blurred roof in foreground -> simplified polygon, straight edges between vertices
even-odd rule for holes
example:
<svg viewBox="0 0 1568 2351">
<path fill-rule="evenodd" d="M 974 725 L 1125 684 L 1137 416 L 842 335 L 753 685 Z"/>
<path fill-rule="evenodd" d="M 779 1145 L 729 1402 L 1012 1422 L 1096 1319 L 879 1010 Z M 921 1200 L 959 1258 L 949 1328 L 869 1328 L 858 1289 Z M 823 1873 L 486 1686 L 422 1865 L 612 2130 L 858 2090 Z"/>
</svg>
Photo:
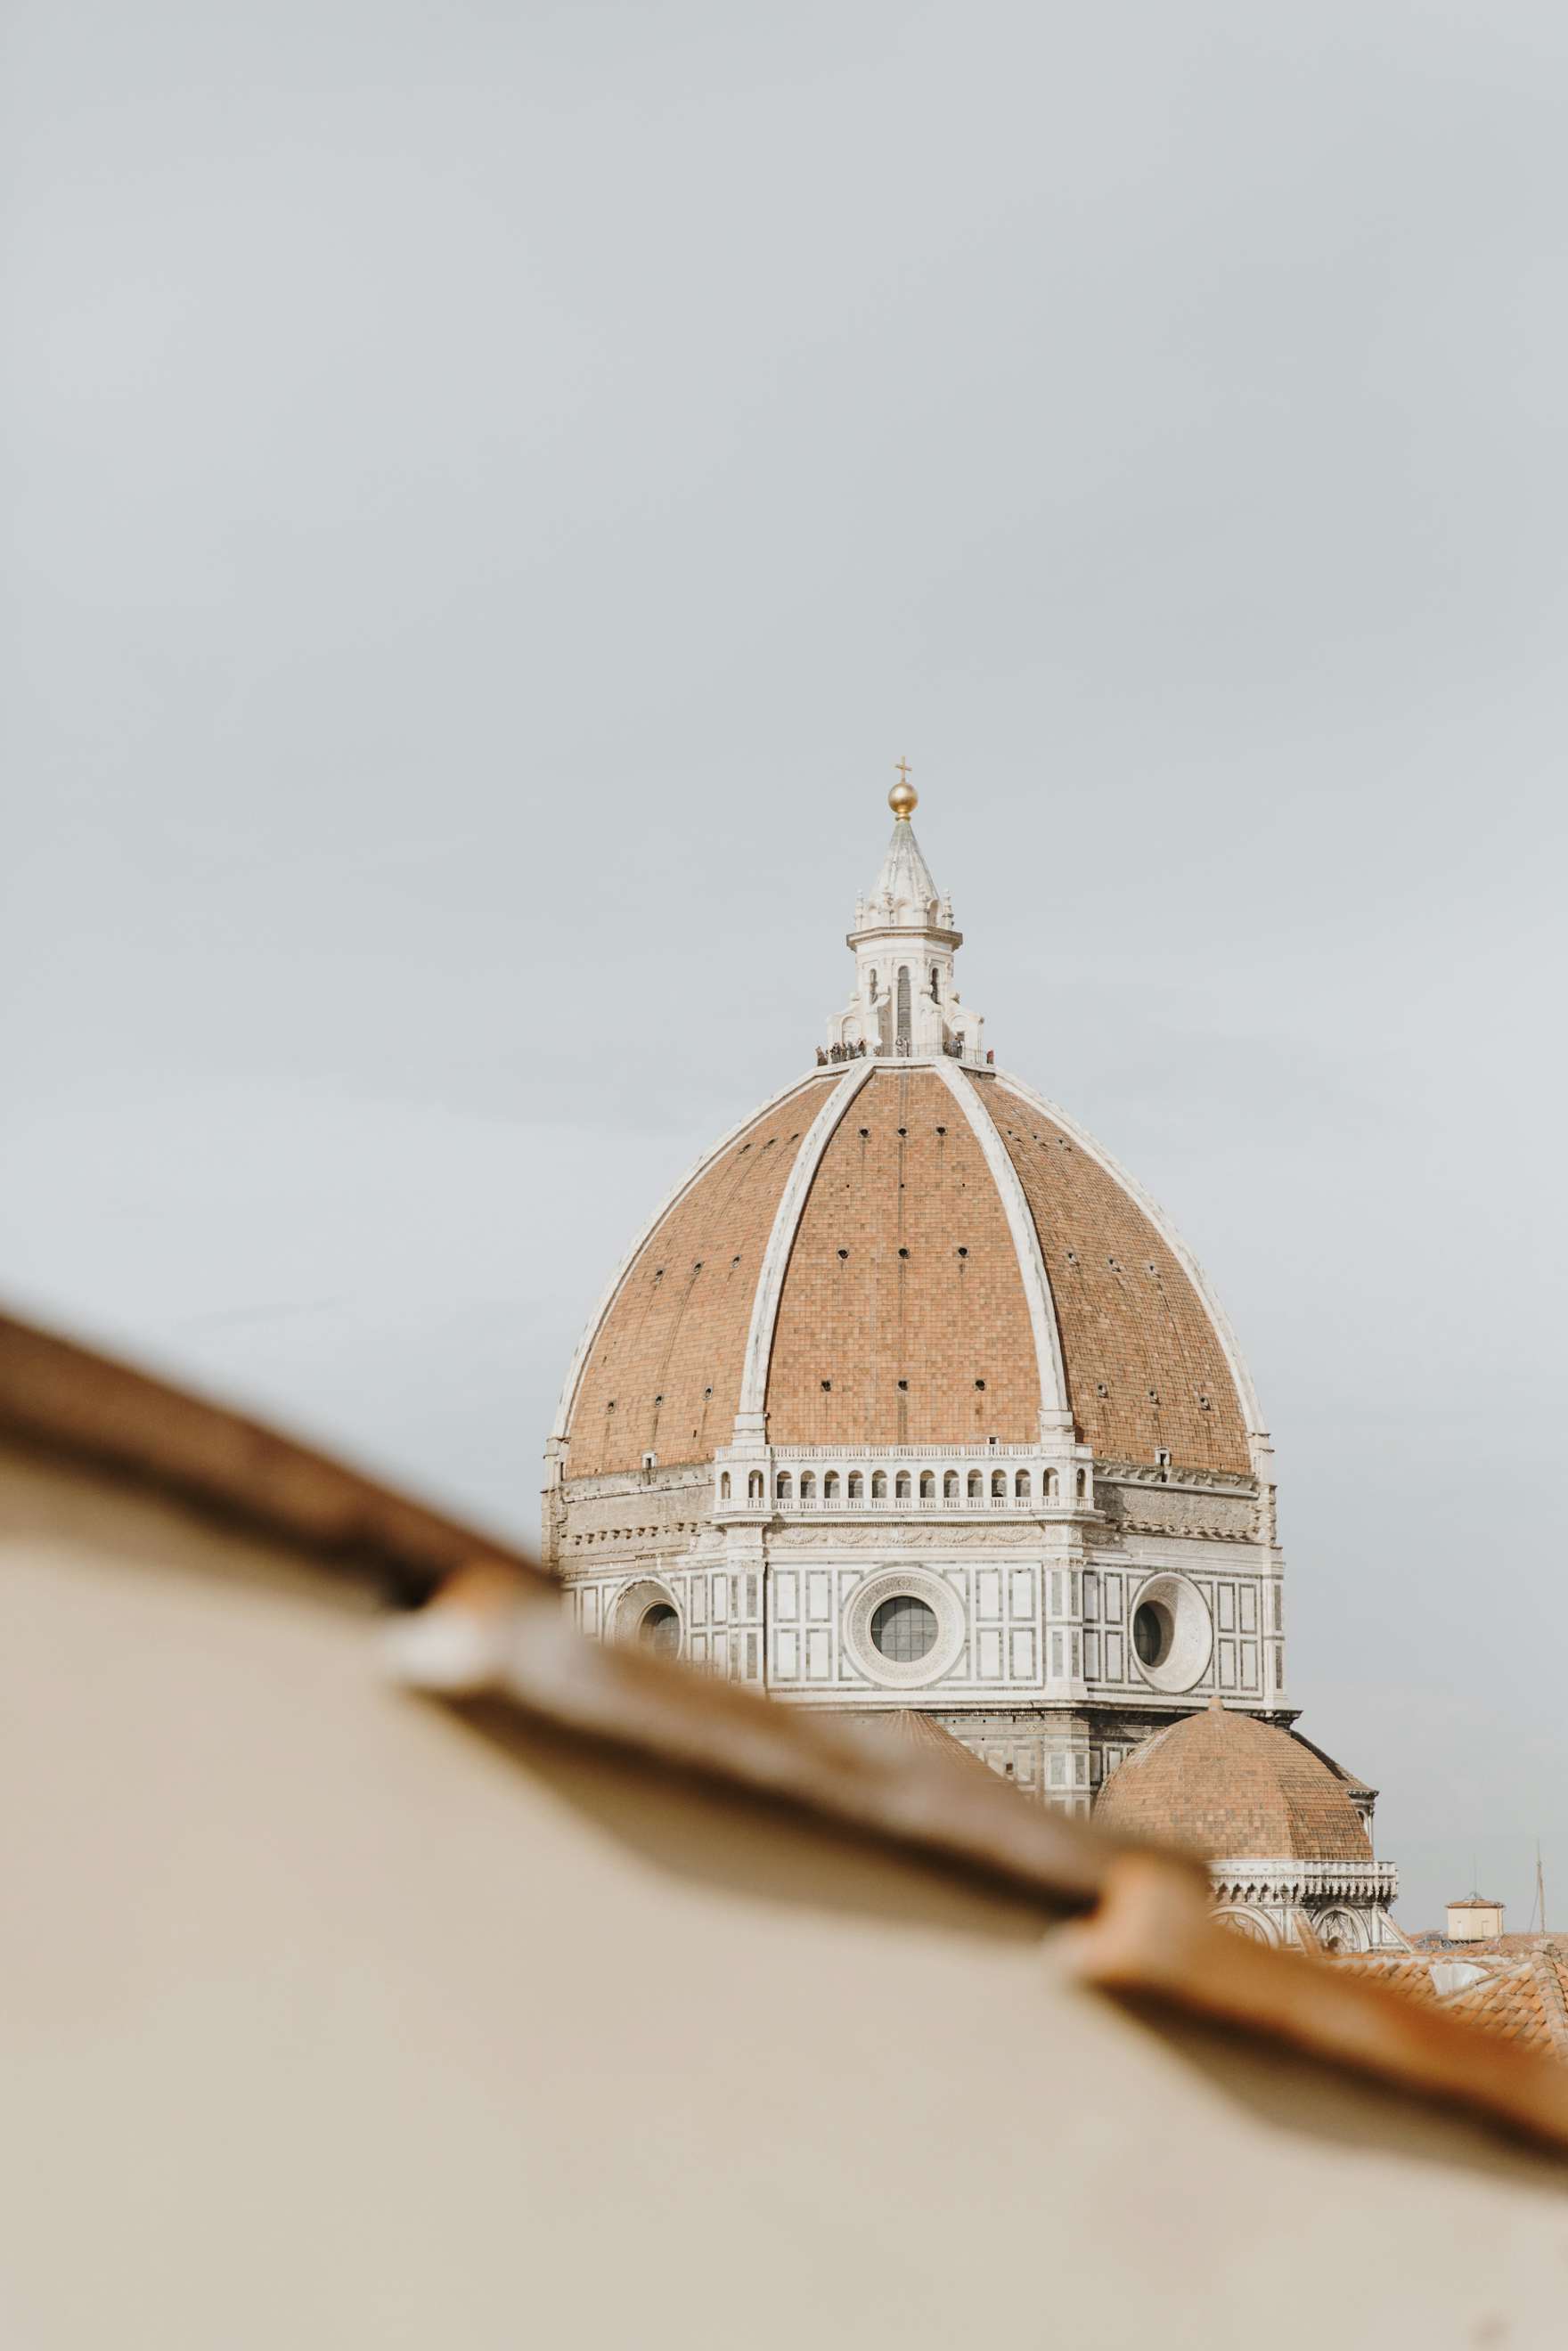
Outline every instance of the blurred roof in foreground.
<svg viewBox="0 0 1568 2351">
<path fill-rule="evenodd" d="M 1567 2231 L 1560 2159 L 1482 2124 L 1485 2105 L 1568 2138 L 1556 2068 L 1322 1962 L 1247 1946 L 1207 1923 L 1199 1875 L 1047 1815 L 933 1748 L 853 1739 L 653 1658 L 579 1643 L 525 1563 L 267 1432 L 17 1326 L 0 1324 L 0 1531 L 5 1596 L 0 1706 L 13 1799 L 0 1813 L 10 1924 L 0 1955 L 12 2165 L 1 2210 L 8 2338 L 49 2351 L 511 2345 L 526 2335 L 586 2346 L 880 2344 L 1038 2337 L 1041 2323 L 1193 2347 L 1253 2337 L 1317 2346 L 1328 2296 L 1371 2338 L 1555 2342 Z M 465 1562 L 434 1608 L 386 1623 L 383 1593 L 418 1596 L 452 1562 Z"/>
</svg>

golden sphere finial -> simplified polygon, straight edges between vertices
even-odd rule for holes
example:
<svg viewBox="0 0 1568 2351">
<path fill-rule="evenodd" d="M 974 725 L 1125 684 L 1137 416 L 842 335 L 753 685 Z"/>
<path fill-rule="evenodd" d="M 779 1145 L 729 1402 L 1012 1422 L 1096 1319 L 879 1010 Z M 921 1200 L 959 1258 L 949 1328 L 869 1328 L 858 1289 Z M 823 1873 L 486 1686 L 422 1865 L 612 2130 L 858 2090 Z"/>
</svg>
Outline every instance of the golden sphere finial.
<svg viewBox="0 0 1568 2351">
<path fill-rule="evenodd" d="M 907 821 L 918 802 L 918 795 L 909 781 L 909 764 L 906 759 L 902 759 L 896 764 L 901 780 L 890 790 L 888 797 L 889 804 L 897 819 Z"/>
</svg>

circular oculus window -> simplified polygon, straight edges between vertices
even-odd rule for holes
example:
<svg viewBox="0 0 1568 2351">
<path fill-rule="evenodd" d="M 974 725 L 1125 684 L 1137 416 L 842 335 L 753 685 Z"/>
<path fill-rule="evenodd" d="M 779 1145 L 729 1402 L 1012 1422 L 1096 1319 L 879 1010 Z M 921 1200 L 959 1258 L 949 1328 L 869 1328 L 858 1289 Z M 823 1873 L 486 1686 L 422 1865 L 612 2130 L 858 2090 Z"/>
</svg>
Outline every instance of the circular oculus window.
<svg viewBox="0 0 1568 2351">
<path fill-rule="evenodd" d="M 642 1577 L 623 1588 L 607 1610 L 607 1631 L 617 1643 L 645 1646 L 656 1656 L 678 1658 L 683 1644 L 683 1621 L 671 1590 L 653 1578 Z"/>
<path fill-rule="evenodd" d="M 1154 1688 L 1171 1693 L 1188 1690 L 1207 1668 L 1212 1651 L 1213 1635 L 1209 1611 L 1196 1586 L 1181 1574 L 1167 1572 L 1146 1580 L 1134 1595 L 1132 1618 L 1132 1646 L 1140 1675 Z"/>
<path fill-rule="evenodd" d="M 884 1570 L 867 1578 L 850 1594 L 843 1619 L 845 1646 L 849 1661 L 869 1679 L 885 1687 L 926 1686 L 938 1680 L 952 1669 L 962 1651 L 966 1634 L 965 1610 L 956 1594 L 945 1579 L 922 1567 Z"/>
<path fill-rule="evenodd" d="M 873 1611 L 870 1624 L 871 1640 L 882 1656 L 895 1664 L 915 1664 L 925 1658 L 936 1645 L 938 1629 L 936 1615 L 926 1602 L 912 1594 L 901 1594 L 881 1602 Z"/>
</svg>

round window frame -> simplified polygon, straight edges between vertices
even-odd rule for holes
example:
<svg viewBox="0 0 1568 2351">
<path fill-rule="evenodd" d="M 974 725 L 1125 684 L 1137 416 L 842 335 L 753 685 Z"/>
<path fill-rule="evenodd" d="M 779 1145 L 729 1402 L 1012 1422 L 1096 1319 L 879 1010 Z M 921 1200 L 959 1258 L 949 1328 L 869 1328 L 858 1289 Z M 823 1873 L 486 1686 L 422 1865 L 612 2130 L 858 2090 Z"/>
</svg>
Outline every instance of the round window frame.
<svg viewBox="0 0 1568 2351">
<path fill-rule="evenodd" d="M 1137 1674 L 1147 1686 L 1166 1695 L 1189 1691 L 1204 1676 L 1214 1655 L 1214 1628 L 1210 1610 L 1195 1583 L 1176 1571 L 1159 1571 L 1146 1577 L 1133 1596 L 1127 1622 L 1128 1646 Z M 1173 1625 L 1172 1644 L 1165 1658 L 1157 1665 L 1145 1665 L 1137 1656 L 1133 1633 L 1139 1609 L 1147 1604 L 1164 1608 Z"/>
<path fill-rule="evenodd" d="M 910 1688 L 933 1686 L 950 1674 L 964 1650 L 967 1631 L 967 1615 L 961 1600 L 946 1579 L 925 1567 L 890 1565 L 872 1573 L 852 1590 L 844 1605 L 841 1626 L 847 1659 L 864 1678 L 883 1688 Z M 884 1601 L 902 1597 L 915 1598 L 930 1608 L 936 1620 L 936 1638 L 923 1658 L 908 1663 L 895 1663 L 878 1651 L 871 1636 L 871 1619 Z"/>
<path fill-rule="evenodd" d="M 674 1592 L 661 1581 L 644 1576 L 626 1585 L 614 1598 L 610 1614 L 610 1637 L 618 1645 L 632 1646 L 637 1643 L 642 1623 L 651 1608 L 666 1605 L 674 1610 L 679 1628 L 679 1644 L 674 1655 L 681 1659 L 686 1656 L 688 1631 L 685 1615 Z"/>
</svg>

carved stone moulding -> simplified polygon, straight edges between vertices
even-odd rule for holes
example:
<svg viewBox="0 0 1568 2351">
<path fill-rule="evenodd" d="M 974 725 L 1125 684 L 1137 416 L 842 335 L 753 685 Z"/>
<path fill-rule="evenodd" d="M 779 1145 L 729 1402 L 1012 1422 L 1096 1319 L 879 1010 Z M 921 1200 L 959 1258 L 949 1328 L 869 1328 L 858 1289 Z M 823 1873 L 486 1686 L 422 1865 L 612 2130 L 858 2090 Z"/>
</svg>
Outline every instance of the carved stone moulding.
<svg viewBox="0 0 1568 2351">
<path fill-rule="evenodd" d="M 841 1552 L 872 1551 L 892 1554 L 925 1550 L 989 1552 L 1001 1561 L 1040 1556 L 1039 1530 L 1016 1526 L 1006 1531 L 894 1524 L 873 1528 L 857 1527 L 795 1528 L 769 1531 L 768 1548 L 769 1558 L 785 1559 L 802 1552 Z"/>
</svg>

